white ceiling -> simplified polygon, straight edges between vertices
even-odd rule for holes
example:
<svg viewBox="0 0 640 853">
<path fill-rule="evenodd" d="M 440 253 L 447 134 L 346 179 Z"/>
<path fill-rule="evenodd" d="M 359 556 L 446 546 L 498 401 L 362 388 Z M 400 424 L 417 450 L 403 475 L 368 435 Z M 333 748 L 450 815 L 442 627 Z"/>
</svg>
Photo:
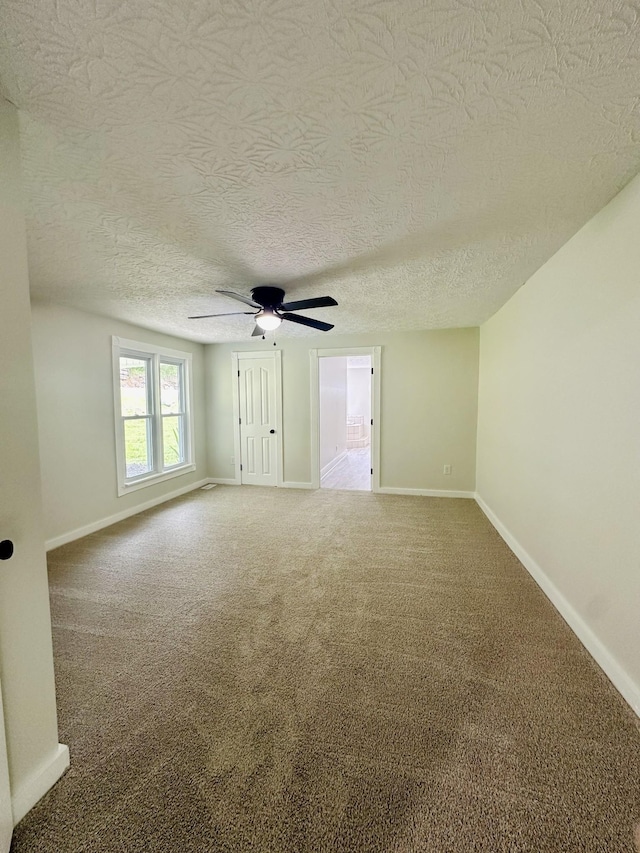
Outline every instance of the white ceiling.
<svg viewBox="0 0 640 853">
<path fill-rule="evenodd" d="M 337 324 L 334 333 L 478 325 L 492 315 L 543 262 L 640 169 L 640 1 L 516 0 L 137 0 L 0 0 L 0 77 L 4 94 L 21 109 L 32 294 L 200 341 L 244 340 L 253 328 L 250 317 L 189 321 L 186 316 L 244 307 L 214 293 L 216 287 L 248 292 L 258 283 L 282 284 L 289 299 L 329 294 L 340 306 L 310 311 L 308 315 Z M 318 334 L 286 322 L 282 335 Z"/>
</svg>

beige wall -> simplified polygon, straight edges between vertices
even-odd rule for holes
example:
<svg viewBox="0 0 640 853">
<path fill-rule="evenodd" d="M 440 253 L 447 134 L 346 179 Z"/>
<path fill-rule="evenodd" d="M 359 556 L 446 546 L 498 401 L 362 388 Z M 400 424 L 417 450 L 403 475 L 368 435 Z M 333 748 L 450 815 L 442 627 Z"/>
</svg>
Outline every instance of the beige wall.
<svg viewBox="0 0 640 853">
<path fill-rule="evenodd" d="M 473 491 L 475 486 L 475 450 L 478 367 L 478 328 L 440 331 L 315 337 L 277 341 L 283 352 L 284 480 L 290 482 L 311 483 L 310 370 L 309 349 L 314 348 L 382 346 L 381 389 L 381 487 Z M 206 348 L 209 470 L 212 477 L 233 479 L 233 432 L 231 352 L 235 351 L 267 349 L 273 344 L 249 340 L 244 344 L 213 344 Z M 452 476 L 443 475 L 443 464 L 452 464 Z"/>
<path fill-rule="evenodd" d="M 0 564 L 0 667 L 12 797 L 24 800 L 24 788 L 34 789 L 32 783 L 42 768 L 56 756 L 58 744 L 48 592 L 41 507 L 36 406 L 30 332 L 30 315 L 25 228 L 20 196 L 17 117 L 15 109 L 0 98 L 0 277 L 2 288 L 0 343 L 2 358 L 0 397 L 0 523 L 0 539 L 13 539 L 15 550 L 12 560 Z"/>
<path fill-rule="evenodd" d="M 54 539 L 195 483 L 207 476 L 204 391 L 203 345 L 147 331 L 121 322 L 63 307 L 34 303 L 32 310 L 45 527 L 47 541 Z M 196 470 L 120 497 L 117 492 L 112 364 L 112 335 L 193 353 L 193 389 L 194 393 Z"/>
<path fill-rule="evenodd" d="M 319 412 L 320 426 L 319 433 L 320 465 L 321 471 L 329 465 L 346 451 L 347 384 L 347 357 L 333 357 L 319 359 Z"/>
<path fill-rule="evenodd" d="M 515 539 L 535 561 L 593 635 L 601 651 L 626 673 L 640 700 L 640 521 L 640 179 L 636 179 L 543 266 L 481 330 L 477 492 Z"/>
</svg>

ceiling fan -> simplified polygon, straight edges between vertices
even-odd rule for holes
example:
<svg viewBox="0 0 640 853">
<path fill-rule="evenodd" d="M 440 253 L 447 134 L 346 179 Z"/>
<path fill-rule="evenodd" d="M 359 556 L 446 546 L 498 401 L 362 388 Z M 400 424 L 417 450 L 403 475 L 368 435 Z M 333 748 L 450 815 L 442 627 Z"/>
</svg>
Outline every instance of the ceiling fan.
<svg viewBox="0 0 640 853">
<path fill-rule="evenodd" d="M 251 298 L 232 291 L 222 290 L 216 290 L 216 292 L 240 301 L 257 310 L 230 313 L 192 316 L 187 319 L 201 319 L 215 317 L 242 315 L 251 315 L 255 317 L 256 324 L 252 336 L 263 335 L 265 331 L 270 331 L 278 328 L 283 319 L 322 331 L 327 331 L 333 328 L 333 324 L 328 323 L 290 312 L 297 310 L 333 306 L 338 305 L 337 301 L 331 297 L 320 297 L 288 302 L 284 303 L 285 291 L 278 287 L 267 285 L 252 287 Z"/>
</svg>

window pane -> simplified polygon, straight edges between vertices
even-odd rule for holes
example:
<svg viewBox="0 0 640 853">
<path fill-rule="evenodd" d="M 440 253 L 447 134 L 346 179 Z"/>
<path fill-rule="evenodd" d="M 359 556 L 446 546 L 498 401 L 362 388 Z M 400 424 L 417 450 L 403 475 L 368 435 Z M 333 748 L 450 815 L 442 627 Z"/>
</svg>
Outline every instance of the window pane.
<svg viewBox="0 0 640 853">
<path fill-rule="evenodd" d="M 182 365 L 161 362 L 160 367 L 161 393 L 161 410 L 163 414 L 177 414 L 183 411 L 182 400 Z"/>
<path fill-rule="evenodd" d="M 152 471 L 153 467 L 152 463 L 151 444 L 149 433 L 151 420 L 144 418 L 136 420 L 124 420 L 126 474 L 127 478 L 135 477 Z"/>
<path fill-rule="evenodd" d="M 149 386 L 149 362 L 143 359 L 120 357 L 120 380 L 121 412 L 122 416 L 143 415 L 149 414 L 148 402 L 149 398 L 148 390 Z"/>
<path fill-rule="evenodd" d="M 163 464 L 165 468 L 185 462 L 183 423 L 183 416 L 166 416 L 162 418 L 163 426 Z"/>
</svg>

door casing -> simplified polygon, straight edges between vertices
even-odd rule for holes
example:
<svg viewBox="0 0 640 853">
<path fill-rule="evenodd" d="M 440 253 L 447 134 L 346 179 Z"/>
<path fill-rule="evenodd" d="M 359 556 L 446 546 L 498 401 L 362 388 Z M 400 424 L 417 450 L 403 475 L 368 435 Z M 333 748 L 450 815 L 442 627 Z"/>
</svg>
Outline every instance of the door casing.
<svg viewBox="0 0 640 853">
<path fill-rule="evenodd" d="M 234 438 L 234 482 L 238 485 L 242 484 L 241 470 L 240 466 L 242 462 L 241 453 L 240 408 L 240 394 L 238 380 L 239 366 L 240 360 L 251 359 L 272 359 L 274 363 L 275 384 L 276 428 L 276 486 L 280 487 L 283 483 L 283 442 L 282 425 L 283 421 L 282 410 L 282 353 L 279 349 L 270 351 L 260 351 L 232 352 L 232 369 L 233 373 L 232 384 L 233 394 Z"/>
<path fill-rule="evenodd" d="M 8 853 L 10 847 L 13 827 L 13 815 L 11 799 L 11 791 L 9 781 L 9 776 L 2 701 L 1 686 L 0 688 L 0 853 Z"/>
<path fill-rule="evenodd" d="M 381 346 L 371 347 L 338 348 L 330 349 L 310 349 L 310 377 L 311 385 L 310 390 L 311 412 L 311 488 L 316 489 L 320 488 L 320 448 L 319 425 L 320 412 L 319 403 L 319 358 L 326 357 L 359 356 L 370 355 L 373 370 L 371 388 L 371 407 L 373 424 L 371 426 L 371 465 L 373 469 L 372 482 L 372 492 L 378 492 L 380 488 L 380 390 Z"/>
</svg>

